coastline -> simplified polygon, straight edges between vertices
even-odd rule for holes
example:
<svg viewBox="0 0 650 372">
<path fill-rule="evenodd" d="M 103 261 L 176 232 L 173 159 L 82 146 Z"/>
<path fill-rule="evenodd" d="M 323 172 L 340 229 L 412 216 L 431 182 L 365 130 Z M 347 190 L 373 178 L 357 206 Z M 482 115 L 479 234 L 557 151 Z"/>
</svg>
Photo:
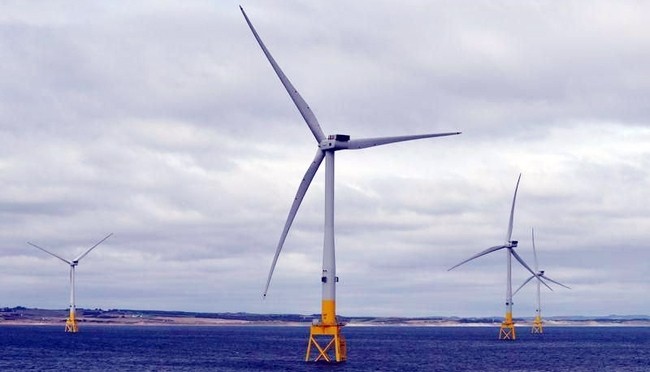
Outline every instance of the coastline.
<svg viewBox="0 0 650 372">
<path fill-rule="evenodd" d="M 205 313 L 170 311 L 113 309 L 109 310 L 95 309 L 77 309 L 77 323 L 87 326 L 253 326 L 309 327 L 318 315 L 284 314 L 220 313 Z M 417 318 L 397 317 L 339 317 L 342 323 L 349 327 L 498 327 L 502 319 L 498 317 L 463 318 L 459 317 L 421 317 Z M 591 317 L 575 316 L 554 316 L 543 319 L 546 327 L 650 327 L 650 316 L 640 315 L 608 315 Z M 68 314 L 68 310 L 32 309 L 17 307 L 0 309 L 0 325 L 51 326 L 64 326 Z M 517 327 L 532 327 L 533 318 L 514 318 Z"/>
<path fill-rule="evenodd" d="M 311 322 L 257 321 L 223 319 L 179 318 L 153 318 L 144 320 L 140 319 L 112 320 L 102 320 L 80 317 L 76 321 L 83 326 L 117 327 L 122 326 L 144 326 L 148 327 L 173 326 L 200 327 L 204 326 L 217 327 L 226 326 L 231 327 L 235 326 L 242 327 L 260 326 L 271 327 L 309 327 Z M 442 327 L 456 328 L 498 327 L 501 322 L 489 323 L 474 323 L 442 321 L 443 322 L 411 321 L 397 322 L 368 321 L 364 322 L 348 322 L 343 325 L 347 327 Z M 544 327 L 650 327 L 650 321 L 627 321 L 623 322 L 605 321 L 550 321 L 544 321 Z M 0 326 L 65 326 L 65 318 L 54 318 L 50 319 L 36 319 L 0 320 Z M 515 327 L 532 327 L 532 321 L 515 321 Z"/>
</svg>

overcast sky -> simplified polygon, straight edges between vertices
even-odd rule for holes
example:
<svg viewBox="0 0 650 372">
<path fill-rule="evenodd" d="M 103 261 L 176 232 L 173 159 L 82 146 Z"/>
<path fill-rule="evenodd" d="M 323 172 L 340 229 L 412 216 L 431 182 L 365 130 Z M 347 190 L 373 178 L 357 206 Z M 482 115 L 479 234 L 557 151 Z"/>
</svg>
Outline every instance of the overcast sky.
<svg viewBox="0 0 650 372">
<path fill-rule="evenodd" d="M 506 253 L 501 250 L 448 272 L 447 268 L 488 247 L 503 243 L 517 175 L 522 173 L 512 238 L 519 241 L 518 252 L 532 265 L 531 227 L 535 229 L 540 268 L 550 277 L 573 288 L 543 292 L 543 312 L 547 315 L 649 314 L 650 303 L 650 175 L 650 3 L 640 2 L 583 1 L 551 2 L 525 1 L 321 1 L 241 1 L 271 53 L 316 114 L 325 132 L 364 137 L 462 131 L 461 135 L 337 153 L 336 176 L 337 310 L 340 315 L 412 316 L 492 316 L 504 313 Z M 71 260 L 112 231 L 115 235 L 83 259 L 77 269 L 78 307 L 305 314 L 320 313 L 324 170 L 318 172 L 291 229 L 265 301 L 261 296 L 275 248 L 297 187 L 314 154 L 316 142 L 249 31 L 236 1 L 2 1 L 0 7 L 0 306 L 68 307 L 68 269 L 65 264 L 26 244 L 29 240 Z M 515 296 L 514 316 L 534 316 L 534 286 Z M 516 286 L 528 277 L 521 266 L 513 266 Z"/>
</svg>

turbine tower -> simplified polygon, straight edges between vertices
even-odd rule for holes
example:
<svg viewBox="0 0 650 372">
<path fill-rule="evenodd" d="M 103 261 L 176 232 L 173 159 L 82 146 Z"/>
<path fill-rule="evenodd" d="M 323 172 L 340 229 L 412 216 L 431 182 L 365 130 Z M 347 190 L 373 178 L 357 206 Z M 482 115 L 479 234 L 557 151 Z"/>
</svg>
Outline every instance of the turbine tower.
<svg viewBox="0 0 650 372">
<path fill-rule="evenodd" d="M 512 256 L 535 277 L 537 276 L 532 270 L 518 254 L 514 249 L 518 246 L 518 241 L 512 240 L 511 237 L 513 228 L 515 203 L 521 174 L 519 174 L 512 202 L 507 234 L 504 244 L 489 248 L 467 259 L 448 269 L 449 271 L 474 259 L 482 256 L 505 248 L 507 256 L 507 269 L 506 292 L 506 311 L 505 318 L 500 327 L 499 339 L 515 340 L 516 336 L 514 324 L 512 316 L 512 299 L 513 295 L 512 288 Z M 543 284 L 549 287 L 544 282 Z"/>
<path fill-rule="evenodd" d="M 315 319 L 310 329 L 310 335 L 305 360 L 310 361 L 312 346 L 318 351 L 314 361 L 320 360 L 341 362 L 347 359 L 345 339 L 341 333 L 341 328 L 343 324 L 338 321 L 336 315 L 336 285 L 337 281 L 335 259 L 334 206 L 334 176 L 335 152 L 341 150 L 353 150 L 399 142 L 460 134 L 460 132 L 415 135 L 377 138 L 351 139 L 349 135 L 338 134 L 325 136 L 313 112 L 280 68 L 262 41 L 242 7 L 240 6 L 243 15 L 257 42 L 296 106 L 316 140 L 318 147 L 314 158 L 308 168 L 299 186 L 287 218 L 277 246 L 265 287 L 263 297 L 266 297 L 275 266 L 290 228 L 306 192 L 321 163 L 325 160 L 325 207 L 323 261 L 321 280 L 322 288 L 321 319 Z M 328 342 L 322 346 L 318 339 L 324 339 Z M 331 352 L 335 353 L 332 359 Z"/>
<path fill-rule="evenodd" d="M 70 305 L 69 316 L 66 321 L 65 332 L 69 332 L 74 333 L 78 332 L 78 328 L 75 316 L 76 309 L 75 304 L 75 268 L 78 264 L 80 260 L 84 258 L 89 252 L 110 237 L 112 232 L 105 237 L 72 261 L 69 261 L 35 244 L 28 242 L 28 244 L 53 256 L 64 262 L 70 266 Z"/>
<path fill-rule="evenodd" d="M 534 257 L 534 264 L 536 275 L 539 279 L 536 284 L 536 299 L 537 301 L 536 314 L 531 331 L 531 333 L 538 334 L 543 334 L 543 324 L 541 314 L 541 302 L 540 285 L 541 279 L 545 279 L 551 282 L 561 286 L 565 288 L 570 289 L 571 288 L 552 279 L 545 275 L 545 271 L 538 268 L 538 260 L 536 252 L 534 234 L 534 229 L 531 229 L 532 242 Z M 536 276 L 532 275 L 520 285 L 520 286 L 513 294 L 513 296 L 517 294 L 522 288 L 532 280 Z"/>
</svg>

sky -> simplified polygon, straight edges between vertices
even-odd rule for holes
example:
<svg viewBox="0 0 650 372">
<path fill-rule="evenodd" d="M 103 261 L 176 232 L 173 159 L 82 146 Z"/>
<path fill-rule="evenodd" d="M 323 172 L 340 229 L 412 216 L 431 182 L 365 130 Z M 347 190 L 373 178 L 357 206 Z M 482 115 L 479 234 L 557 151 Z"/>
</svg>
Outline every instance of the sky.
<svg viewBox="0 0 650 372">
<path fill-rule="evenodd" d="M 533 266 L 531 231 L 533 227 L 540 267 L 550 277 L 571 287 L 542 292 L 542 313 L 548 315 L 650 314 L 650 243 L 650 46 L 649 3 L 597 1 L 333 1 L 323 2 L 285 1 L 240 1 L 255 27 L 282 69 L 309 104 L 326 134 L 343 133 L 355 138 L 461 131 L 463 135 L 402 143 L 357 151 L 337 151 L 336 196 L 337 313 L 346 316 L 499 316 L 505 312 L 506 252 L 495 252 L 448 272 L 450 267 L 484 249 L 505 242 L 512 193 L 521 172 L 512 238 L 519 241 L 518 253 Z M 84 308 L 316 314 L 320 312 L 324 173 L 320 168 L 305 198 L 286 241 L 265 300 L 261 296 L 280 234 L 298 185 L 314 155 L 316 142 L 248 29 L 236 1 L 117 1 L 4 1 L 0 3 L 0 245 L 0 307 L 68 308 L 68 269 L 64 263 L 26 244 L 32 242 L 68 259 L 76 257 L 111 232 L 115 234 L 85 257 L 77 268 L 77 306 Z M 533 285 L 514 296 L 514 316 L 533 316 L 536 305 Z M 516 288 L 529 274 L 515 264 L 512 277 Z"/>
</svg>

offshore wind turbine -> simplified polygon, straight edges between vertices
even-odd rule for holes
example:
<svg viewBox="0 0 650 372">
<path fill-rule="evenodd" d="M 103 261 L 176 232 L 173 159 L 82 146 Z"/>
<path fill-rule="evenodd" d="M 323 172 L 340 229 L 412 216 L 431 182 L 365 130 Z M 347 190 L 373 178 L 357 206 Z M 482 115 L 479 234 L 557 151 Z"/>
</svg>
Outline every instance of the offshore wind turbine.
<svg viewBox="0 0 650 372">
<path fill-rule="evenodd" d="M 341 328 L 343 324 L 338 321 L 336 315 L 336 285 L 337 281 L 335 259 L 334 206 L 334 178 L 335 152 L 342 150 L 353 150 L 406 141 L 461 134 L 456 132 L 375 138 L 352 139 L 349 135 L 337 134 L 326 136 L 323 132 L 313 112 L 280 68 L 262 41 L 242 7 L 240 6 L 241 11 L 257 42 L 299 111 L 316 140 L 317 144 L 317 151 L 306 172 L 299 186 L 281 234 L 271 266 L 262 297 L 266 297 L 275 266 L 290 228 L 302 201 L 321 163 L 325 160 L 325 207 L 323 260 L 321 280 L 322 285 L 321 320 L 315 319 L 310 328 L 310 335 L 305 360 L 309 361 L 311 357 L 312 344 L 318 352 L 315 360 L 333 361 L 329 352 L 333 351 L 335 361 L 340 362 L 347 359 L 345 339 L 341 333 Z M 328 343 L 321 346 L 317 340 L 324 337 Z"/>
<path fill-rule="evenodd" d="M 540 284 L 541 280 L 538 280 L 536 284 L 536 306 L 536 314 L 531 331 L 531 333 L 539 334 L 543 334 L 543 324 L 541 314 L 541 303 Z M 534 264 L 536 275 L 539 279 L 544 279 L 568 289 L 571 288 L 546 276 L 544 270 L 539 270 L 535 244 L 534 233 L 534 229 L 531 229 L 532 244 L 533 248 L 534 258 Z M 520 285 L 520 287 L 513 293 L 513 297 L 515 295 L 527 284 L 536 276 L 532 275 Z"/>
<path fill-rule="evenodd" d="M 504 339 L 515 340 L 516 336 L 514 324 L 512 317 L 513 294 L 512 289 L 512 256 L 536 278 L 537 275 L 525 262 L 517 253 L 514 249 L 518 246 L 518 241 L 512 239 L 512 234 L 514 219 L 514 212 L 516 199 L 519 183 L 521 178 L 521 174 L 519 174 L 511 206 L 508 229 L 506 236 L 505 243 L 497 246 L 491 247 L 463 261 L 448 269 L 449 271 L 474 259 L 482 256 L 502 249 L 506 249 L 507 259 L 506 301 L 506 311 L 505 318 L 500 327 L 499 339 Z M 549 287 L 544 282 L 543 284 Z"/>
<path fill-rule="evenodd" d="M 81 259 L 82 259 L 91 251 L 96 247 L 114 234 L 110 233 L 98 242 L 76 258 L 71 261 L 65 259 L 49 251 L 44 248 L 30 242 L 28 244 L 53 256 L 64 262 L 70 266 L 70 303 L 69 316 L 66 321 L 65 332 L 69 332 L 74 333 L 78 332 L 78 328 L 75 315 L 76 311 L 75 302 L 75 269 Z"/>
</svg>

